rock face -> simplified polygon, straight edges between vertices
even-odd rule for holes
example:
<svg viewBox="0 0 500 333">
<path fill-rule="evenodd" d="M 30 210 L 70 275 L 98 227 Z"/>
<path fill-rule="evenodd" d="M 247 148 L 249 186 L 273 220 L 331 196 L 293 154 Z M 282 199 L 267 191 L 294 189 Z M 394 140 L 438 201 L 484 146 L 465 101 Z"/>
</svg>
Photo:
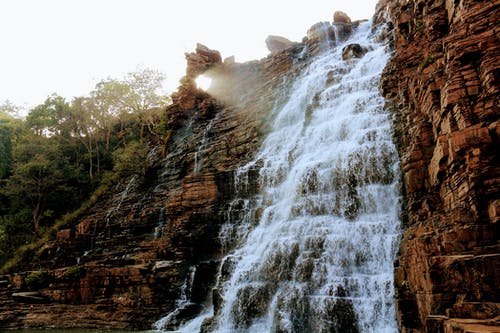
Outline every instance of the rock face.
<svg viewBox="0 0 500 333">
<path fill-rule="evenodd" d="M 397 313 L 401 332 L 498 332 L 500 309 L 500 257 L 499 232 L 500 163 L 499 159 L 500 107 L 499 103 L 500 55 L 499 31 L 500 1 L 428 0 L 401 1 L 379 1 L 376 20 L 390 18 L 389 29 L 393 28 L 394 55 L 387 66 L 381 86 L 395 117 L 395 133 L 399 147 L 405 196 L 403 211 L 404 217 L 404 232 L 401 243 L 400 257 L 396 265 Z"/>
<path fill-rule="evenodd" d="M 272 54 L 278 53 L 291 47 L 295 44 L 294 43 L 286 38 L 279 36 L 278 36 L 271 35 L 266 38 L 265 42 L 268 49 L 271 53 Z"/>
<path fill-rule="evenodd" d="M 165 147 L 154 147 L 148 158 L 149 166 L 145 173 L 120 182 L 70 227 L 57 233 L 52 241 L 27 256 L 25 263 L 10 275 L 0 276 L 0 328 L 43 327 L 74 327 L 128 329 L 149 329 L 153 322 L 173 310 L 178 302 L 187 297 L 196 304 L 203 302 L 210 293 L 223 250 L 217 236 L 233 194 L 233 174 L 237 167 L 250 160 L 267 129 L 269 112 L 278 99 L 276 93 L 300 71 L 310 56 L 343 39 L 356 25 L 345 14 L 335 13 L 333 24 L 323 22 L 312 26 L 304 43 L 296 43 L 260 61 L 239 64 L 230 59 L 222 62 L 220 53 L 198 44 L 195 52 L 186 54 L 188 68 L 179 88 L 166 112 L 171 134 Z M 499 100 L 499 33 L 500 1 L 458 0 L 380 0 L 374 20 L 380 28 L 380 40 L 389 39 L 395 53 L 386 68 L 381 87 L 394 116 L 396 137 L 401 160 L 403 193 L 403 232 L 399 259 L 396 264 L 397 314 L 400 330 L 405 333 L 428 332 L 498 332 L 500 264 L 499 226 L 500 222 Z M 174 326 L 200 309 L 188 303 L 168 325 Z M 214 80 L 208 93 L 198 89 L 194 80 L 201 74 Z M 363 54 L 362 46 L 346 47 L 346 58 Z M 214 290 L 212 302 L 221 301 Z"/>
<path fill-rule="evenodd" d="M 0 277 L 0 328 L 45 327 L 73 327 L 127 329 L 150 329 L 152 323 L 173 310 L 178 302 L 188 296 L 192 304 L 201 304 L 210 293 L 222 251 L 218 239 L 218 233 L 233 194 L 233 173 L 236 168 L 251 159 L 266 130 L 266 118 L 276 99 L 275 95 L 283 84 L 287 84 L 286 76 L 293 76 L 308 60 L 297 58 L 304 45 L 298 45 L 259 61 L 242 64 L 227 61 L 223 64 L 219 53 L 198 43 L 195 52 L 186 54 L 187 66 L 186 74 L 166 111 L 171 134 L 165 147 L 155 147 L 148 156 L 149 166 L 145 174 L 121 181 L 68 229 L 60 230 L 53 240 L 29 255 L 25 263 L 12 274 Z M 213 78 L 212 90 L 205 92 L 196 88 L 195 79 L 202 73 Z M 171 326 L 198 313 L 199 307 L 187 304 L 172 322 Z"/>
</svg>

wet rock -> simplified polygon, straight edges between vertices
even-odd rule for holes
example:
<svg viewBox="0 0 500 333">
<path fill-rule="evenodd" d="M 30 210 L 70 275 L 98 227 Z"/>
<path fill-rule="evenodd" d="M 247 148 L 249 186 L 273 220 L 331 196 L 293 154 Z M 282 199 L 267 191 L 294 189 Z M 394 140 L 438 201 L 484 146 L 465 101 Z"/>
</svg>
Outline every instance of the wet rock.
<svg viewBox="0 0 500 333">
<path fill-rule="evenodd" d="M 353 25 L 350 18 L 349 17 L 346 13 L 339 11 L 335 11 L 333 17 L 333 25 L 335 28 L 337 33 L 336 34 L 339 41 L 346 40 L 351 34 L 353 30 Z"/>
<path fill-rule="evenodd" d="M 47 299 L 42 296 L 39 292 L 35 291 L 33 292 L 21 292 L 13 293 L 12 296 L 13 300 L 17 302 L 33 304 L 47 303 Z"/>
<path fill-rule="evenodd" d="M 368 52 L 367 48 L 360 45 L 361 44 L 354 43 L 356 44 L 350 44 L 345 46 L 342 50 L 342 59 L 345 60 L 349 60 L 355 58 L 361 58 Z"/>
<path fill-rule="evenodd" d="M 306 42 L 308 47 L 309 53 L 313 55 L 317 53 L 331 48 L 336 45 L 337 41 L 337 35 L 332 25 L 328 22 L 319 22 L 310 27 L 307 32 L 307 37 Z"/>
<path fill-rule="evenodd" d="M 266 284 L 262 284 L 258 285 L 249 285 L 238 290 L 237 299 L 232 309 L 232 313 L 234 317 L 234 321 L 237 328 L 242 329 L 250 327 L 253 320 L 262 316 L 266 313 L 269 303 L 271 295 L 270 286 Z"/>
<path fill-rule="evenodd" d="M 331 24 L 327 22 L 319 22 L 310 27 L 307 32 L 307 39 L 309 43 L 313 41 L 326 42 L 331 42 L 329 41 L 335 42 L 335 32 Z"/>
<path fill-rule="evenodd" d="M 229 60 L 222 64 L 219 53 L 199 44 L 195 51 L 186 55 L 187 67 L 186 74 L 166 111 L 167 125 L 170 135 L 166 141 L 152 151 L 148 169 L 143 175 L 120 181 L 72 224 L 59 231 L 54 238 L 35 251 L 37 255 L 12 270 L 12 275 L 1 276 L 0 295 L 0 328 L 47 327 L 147 330 L 157 320 L 176 309 L 181 299 L 188 298 L 183 304 L 191 304 L 178 314 L 175 325 L 199 313 L 201 304 L 205 304 L 212 290 L 220 258 L 228 248 L 222 248 L 218 237 L 220 227 L 226 216 L 226 210 L 234 195 L 234 170 L 249 161 L 259 145 L 268 124 L 266 120 L 287 77 L 297 75 L 305 65 L 294 63 L 303 45 L 295 46 L 259 61 L 240 64 Z M 213 88 L 210 93 L 198 90 L 193 80 L 200 74 L 213 75 Z M 22 293 L 13 298 L 11 294 L 29 292 L 28 287 L 40 294 L 47 303 L 41 304 L 21 302 Z M 259 169 L 257 164 L 249 176 L 251 183 L 247 190 L 255 191 Z M 42 269 L 44 280 L 37 284 L 31 271 Z M 202 167 L 195 172 L 195 152 L 203 159 Z M 196 267 L 195 277 L 190 277 L 190 267 Z M 201 152 L 199 143 L 204 139 L 207 143 Z M 26 277 L 31 274 L 31 283 L 27 286 Z M 192 281 L 190 288 L 185 287 L 186 281 Z M 223 300 L 214 297 L 215 304 Z"/>
</svg>

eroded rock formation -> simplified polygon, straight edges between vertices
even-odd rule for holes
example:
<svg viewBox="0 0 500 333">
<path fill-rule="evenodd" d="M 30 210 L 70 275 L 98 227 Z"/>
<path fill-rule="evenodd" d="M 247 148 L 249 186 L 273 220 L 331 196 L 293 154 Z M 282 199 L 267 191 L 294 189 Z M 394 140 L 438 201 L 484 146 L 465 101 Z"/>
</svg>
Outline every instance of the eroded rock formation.
<svg viewBox="0 0 500 333">
<path fill-rule="evenodd" d="M 209 294 L 221 254 L 217 235 L 233 191 L 233 171 L 251 158 L 266 132 L 267 117 L 281 87 L 300 71 L 308 58 L 348 35 L 357 25 L 342 13 L 335 13 L 334 24 L 320 23 L 313 26 L 302 43 L 288 45 L 263 60 L 239 64 L 228 58 L 223 63 L 219 53 L 201 45 L 186 57 L 188 64 L 186 74 L 167 111 L 170 136 L 167 146 L 154 148 L 148 157 L 150 164 L 145 174 L 121 181 L 70 228 L 58 232 L 54 240 L 35 252 L 16 273 L 0 277 L 0 328 L 37 327 L 67 327 L 149 329 L 152 322 L 172 310 L 189 283 L 189 299 L 199 303 Z M 397 313 L 401 332 L 498 332 L 500 276 L 498 230 L 500 220 L 499 105 L 499 33 L 500 1 L 458 0 L 380 0 L 374 22 L 385 25 L 379 39 L 390 39 L 395 52 L 386 69 L 381 87 L 395 118 L 395 133 L 400 153 L 404 194 L 402 239 L 400 257 L 396 265 Z M 215 79 L 208 93 L 198 89 L 194 80 L 201 73 Z M 187 306 L 182 315 L 187 319 L 200 309 Z M 359 47 L 346 48 L 346 56 L 358 56 Z M 336 73 L 326 73 L 333 82 Z"/>
<path fill-rule="evenodd" d="M 185 307 L 177 320 L 182 320 L 198 314 L 199 306 L 210 292 L 221 251 L 218 236 L 219 228 L 225 217 L 227 206 L 233 194 L 233 171 L 251 158 L 266 131 L 266 118 L 288 76 L 293 76 L 307 60 L 297 58 L 304 45 L 296 45 L 262 60 L 241 64 L 230 61 L 222 63 L 220 53 L 198 44 L 195 52 L 186 54 L 187 66 L 186 74 L 166 111 L 167 121 L 171 134 L 166 147 L 155 147 L 148 156 L 149 166 L 144 174 L 121 181 L 70 228 L 59 231 L 53 240 L 29 255 L 24 263 L 13 274 L 0 277 L 0 328 L 41 327 L 71 327 L 129 329 L 150 329 L 153 322 L 173 310 L 186 291 L 191 301 L 198 306 Z M 197 88 L 195 80 L 202 73 L 213 78 L 212 90 L 208 93 Z"/>
<path fill-rule="evenodd" d="M 269 51 L 273 54 L 280 52 L 289 48 L 293 46 L 294 44 L 295 43 L 281 36 L 280 36 L 271 35 L 266 38 L 266 45 Z"/>
<path fill-rule="evenodd" d="M 499 330 L 500 301 L 499 284 L 500 278 L 499 211 L 500 184 L 499 137 L 500 130 L 499 113 L 500 46 L 499 33 L 500 1 L 434 0 L 398 1 L 380 1 L 378 17 L 389 16 L 394 35 L 394 54 L 386 68 L 381 86 L 395 117 L 397 142 L 399 146 L 405 195 L 404 226 L 400 257 L 396 265 L 397 308 L 401 332 L 495 332 Z"/>
</svg>

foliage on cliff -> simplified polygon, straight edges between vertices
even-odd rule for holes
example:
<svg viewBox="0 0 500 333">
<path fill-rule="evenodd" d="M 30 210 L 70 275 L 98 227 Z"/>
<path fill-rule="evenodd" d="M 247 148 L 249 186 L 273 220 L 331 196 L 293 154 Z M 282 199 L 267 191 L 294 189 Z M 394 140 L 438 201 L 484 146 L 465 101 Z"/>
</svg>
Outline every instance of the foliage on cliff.
<svg viewBox="0 0 500 333">
<path fill-rule="evenodd" d="M 102 192 L 102 187 L 107 186 L 120 176 L 125 177 L 143 170 L 149 143 L 163 140 L 164 133 L 159 129 L 164 108 L 169 102 L 169 97 L 159 91 L 165 77 L 160 73 L 149 69 L 127 74 L 122 80 L 108 79 L 102 81 L 85 97 L 78 97 L 69 102 L 64 98 L 55 94 L 50 96 L 41 104 L 29 110 L 25 120 L 19 117 L 15 106 L 5 101 L 0 107 L 0 267 L 13 257 L 18 247 L 45 239 L 47 232 L 64 216 L 65 224 L 74 214 L 69 213 L 85 206 L 85 201 L 96 197 L 96 192 Z"/>
</svg>

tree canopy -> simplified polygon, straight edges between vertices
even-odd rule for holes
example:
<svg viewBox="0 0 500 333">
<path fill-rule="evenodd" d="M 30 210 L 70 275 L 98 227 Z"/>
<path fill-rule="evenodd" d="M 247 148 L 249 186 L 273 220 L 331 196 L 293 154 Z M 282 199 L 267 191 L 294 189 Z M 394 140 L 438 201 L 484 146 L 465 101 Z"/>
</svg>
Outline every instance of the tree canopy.
<svg viewBox="0 0 500 333">
<path fill-rule="evenodd" d="M 91 195 L 92 191 L 98 187 L 106 173 L 114 173 L 123 178 L 142 171 L 150 142 L 162 142 L 163 130 L 159 132 L 163 111 L 171 99 L 161 89 L 165 75 L 149 68 L 126 74 L 122 79 L 105 79 L 98 83 L 88 95 L 68 100 L 56 94 L 51 95 L 42 103 L 29 110 L 25 119 L 20 118 L 20 108 L 7 101 L 0 105 L 0 267 L 9 257 L 17 247 L 40 236 L 45 228 L 49 228 L 57 218 L 75 209 Z"/>
</svg>

